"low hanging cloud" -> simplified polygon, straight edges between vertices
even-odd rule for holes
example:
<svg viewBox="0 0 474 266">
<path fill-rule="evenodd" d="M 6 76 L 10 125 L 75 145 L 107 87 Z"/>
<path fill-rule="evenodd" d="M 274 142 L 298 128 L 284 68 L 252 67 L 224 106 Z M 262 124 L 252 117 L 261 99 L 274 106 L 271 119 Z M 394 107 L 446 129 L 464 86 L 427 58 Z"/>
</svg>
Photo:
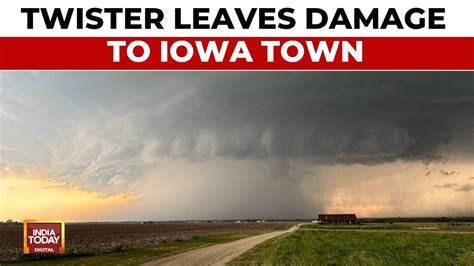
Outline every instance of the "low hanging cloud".
<svg viewBox="0 0 474 266">
<path fill-rule="evenodd" d="M 434 185 L 435 188 L 440 189 L 450 189 L 455 188 L 459 186 L 458 183 L 443 183 L 445 184 L 440 184 Z"/>
<path fill-rule="evenodd" d="M 184 79 L 182 88 L 172 90 L 165 98 L 161 96 L 163 90 L 170 90 L 162 85 L 159 78 L 148 89 L 110 88 L 96 88 L 103 99 L 95 104 L 112 105 L 97 112 L 105 112 L 99 116 L 85 117 L 71 136 L 67 135 L 59 149 L 53 150 L 60 155 L 53 160 L 53 168 L 57 176 L 75 175 L 82 174 L 99 179 L 108 176 L 124 175 L 133 178 L 139 175 L 141 166 L 162 158 L 186 158 L 192 160 L 203 160 L 222 157 L 263 159 L 268 158 L 292 159 L 297 158 L 310 158 L 321 164 L 341 163 L 346 164 L 359 163 L 368 165 L 398 160 L 432 160 L 440 158 L 439 148 L 452 142 L 455 137 L 470 133 L 474 127 L 473 110 L 472 75 L 468 73 L 344 73 L 342 78 L 340 74 L 310 73 L 268 73 L 176 74 L 176 80 Z M 472 138 L 456 145 L 474 147 Z M 96 77 L 100 83 L 105 82 L 112 86 L 113 82 Z M 124 92 L 128 97 L 117 96 Z M 456 172 L 441 172 L 450 175 Z"/>
<path fill-rule="evenodd" d="M 470 184 L 465 184 L 456 188 L 455 189 L 456 191 L 469 192 L 474 191 L 474 185 Z"/>
<path fill-rule="evenodd" d="M 469 192 L 474 190 L 474 185 L 469 183 L 464 184 L 460 184 L 456 182 L 452 182 L 454 183 L 447 183 L 434 185 L 435 188 L 440 189 L 451 189 L 455 191 L 464 192 Z"/>
</svg>

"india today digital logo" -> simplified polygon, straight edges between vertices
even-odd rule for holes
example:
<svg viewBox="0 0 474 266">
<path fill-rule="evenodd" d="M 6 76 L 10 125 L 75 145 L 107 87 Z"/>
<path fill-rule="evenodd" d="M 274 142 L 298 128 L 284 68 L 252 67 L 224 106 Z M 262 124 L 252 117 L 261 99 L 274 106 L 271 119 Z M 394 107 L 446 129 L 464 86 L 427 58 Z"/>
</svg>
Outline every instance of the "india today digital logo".
<svg viewBox="0 0 474 266">
<path fill-rule="evenodd" d="M 24 220 L 24 254 L 65 254 L 65 228 L 64 221 L 60 220 Z"/>
</svg>

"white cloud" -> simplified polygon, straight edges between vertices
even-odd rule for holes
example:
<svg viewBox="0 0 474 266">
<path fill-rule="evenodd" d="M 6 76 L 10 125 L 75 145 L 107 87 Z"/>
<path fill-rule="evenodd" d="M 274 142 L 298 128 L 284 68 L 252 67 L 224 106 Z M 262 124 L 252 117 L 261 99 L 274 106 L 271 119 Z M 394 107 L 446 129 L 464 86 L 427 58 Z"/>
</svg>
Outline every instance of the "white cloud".
<svg viewBox="0 0 474 266">
<path fill-rule="evenodd" d="M 108 182 L 109 185 L 120 185 L 126 183 L 126 178 L 124 176 L 120 175 L 116 175 L 111 178 L 110 179 Z"/>
</svg>

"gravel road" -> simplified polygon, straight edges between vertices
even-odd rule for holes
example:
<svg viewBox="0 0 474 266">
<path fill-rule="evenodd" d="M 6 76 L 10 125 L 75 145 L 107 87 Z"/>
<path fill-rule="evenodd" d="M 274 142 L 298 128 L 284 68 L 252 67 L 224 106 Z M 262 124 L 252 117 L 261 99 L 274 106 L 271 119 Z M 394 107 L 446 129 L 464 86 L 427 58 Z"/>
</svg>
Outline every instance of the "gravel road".
<svg viewBox="0 0 474 266">
<path fill-rule="evenodd" d="M 153 265 L 223 265 L 249 250 L 259 244 L 270 239 L 284 234 L 296 231 L 300 226 L 296 225 L 285 231 L 277 231 L 263 234 L 242 239 L 227 243 L 214 245 L 207 247 L 193 250 L 163 258 L 158 260 L 144 264 L 148 266 Z"/>
</svg>

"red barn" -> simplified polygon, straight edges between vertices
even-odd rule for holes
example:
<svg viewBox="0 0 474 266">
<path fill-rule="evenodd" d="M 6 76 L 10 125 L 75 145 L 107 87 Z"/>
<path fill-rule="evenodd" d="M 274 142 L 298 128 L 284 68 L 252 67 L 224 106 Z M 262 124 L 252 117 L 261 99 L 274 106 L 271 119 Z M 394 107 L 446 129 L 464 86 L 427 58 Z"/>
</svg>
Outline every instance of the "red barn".
<svg viewBox="0 0 474 266">
<path fill-rule="evenodd" d="M 357 218 L 355 214 L 318 214 L 318 219 L 321 224 L 356 224 L 357 222 Z"/>
</svg>

